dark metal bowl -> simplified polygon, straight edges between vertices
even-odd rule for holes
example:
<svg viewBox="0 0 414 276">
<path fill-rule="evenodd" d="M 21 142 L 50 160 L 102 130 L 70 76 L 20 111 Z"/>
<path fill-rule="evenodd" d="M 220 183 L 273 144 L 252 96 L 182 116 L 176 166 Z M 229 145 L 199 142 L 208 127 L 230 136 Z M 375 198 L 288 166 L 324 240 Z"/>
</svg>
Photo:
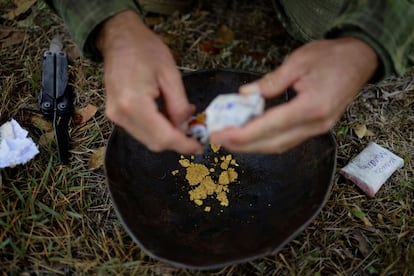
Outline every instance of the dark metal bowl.
<svg viewBox="0 0 414 276">
<path fill-rule="evenodd" d="M 302 231 L 318 214 L 326 201 L 330 191 L 336 164 L 336 144 L 331 133 L 312 138 L 284 154 L 233 154 L 239 165 L 239 183 L 229 185 L 229 207 L 222 207 L 217 203 L 211 202 L 212 210 L 207 213 L 188 199 L 189 188 L 183 175 L 174 177 L 171 172 L 181 167 L 177 164 L 181 156 L 174 152 L 153 153 L 119 127 L 115 127 L 108 143 L 105 164 L 109 189 L 117 215 L 130 235 L 148 255 L 177 266 L 198 269 L 213 269 L 232 264 L 248 261 L 274 253 L 279 250 Z M 237 91 L 240 85 L 257 79 L 261 75 L 247 72 L 217 70 L 196 72 L 184 76 L 184 83 L 190 101 L 197 106 L 197 112 L 201 112 L 216 95 Z M 210 149 L 204 155 L 195 157 L 194 162 L 210 164 L 213 153 Z M 268 107 L 287 101 L 287 94 L 266 103 Z"/>
</svg>

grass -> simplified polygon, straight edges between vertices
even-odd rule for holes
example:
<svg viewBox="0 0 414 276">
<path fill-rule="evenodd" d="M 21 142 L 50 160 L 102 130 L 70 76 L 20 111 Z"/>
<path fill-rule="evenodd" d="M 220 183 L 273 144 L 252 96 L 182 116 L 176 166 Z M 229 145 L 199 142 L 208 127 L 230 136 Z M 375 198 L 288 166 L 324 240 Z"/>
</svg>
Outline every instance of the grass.
<svg viewBox="0 0 414 276">
<path fill-rule="evenodd" d="M 27 12 L 13 20 L 0 19 L 3 26 L 26 31 L 27 37 L 15 46 L 0 49 L 0 124 L 14 117 L 27 129 L 37 144 L 47 131 L 32 123 L 32 118 L 40 115 L 37 105 L 37 97 L 40 87 L 41 57 L 54 33 L 63 33 L 66 48 L 70 49 L 72 84 L 76 92 L 75 107 L 82 107 L 91 102 L 99 108 L 94 118 L 81 127 L 71 123 L 70 135 L 73 143 L 70 166 L 59 165 L 54 144 L 50 139 L 39 145 L 41 153 L 26 165 L 0 170 L 0 270 L 3 275 L 28 274 L 128 274 L 151 275 L 203 275 L 208 273 L 179 269 L 152 259 L 143 253 L 125 232 L 114 212 L 106 186 L 103 169 L 88 169 L 88 160 L 94 150 L 105 145 L 112 127 L 103 114 L 105 96 L 102 84 L 102 67 L 77 57 L 72 42 L 59 18 L 53 15 L 42 2 L 38 2 Z M 329 200 L 315 221 L 278 253 L 246 264 L 230 266 L 210 273 L 219 275 L 414 275 L 414 139 L 414 72 L 401 77 L 392 77 L 378 84 L 366 86 L 335 127 L 338 149 L 338 168 L 342 167 L 371 141 L 384 146 L 403 158 L 406 164 L 392 176 L 373 199 L 369 199 L 353 184 L 337 174 Z M 237 68 L 262 72 L 266 72 L 278 65 L 297 43 L 289 39 L 274 19 L 273 14 L 262 1 L 252 9 L 252 4 L 224 8 L 225 3 L 219 1 L 209 6 L 215 13 L 193 12 L 185 16 L 156 17 L 158 24 L 153 27 L 173 51 L 179 66 L 184 72 L 206 68 Z M 200 50 L 199 44 L 205 40 L 214 39 L 215 30 L 225 22 L 235 33 L 236 41 L 212 55 Z M 364 124 L 376 134 L 372 137 L 357 138 L 352 128 L 358 124 Z M 12 4 L 2 1 L 0 8 L 13 8 Z M 249 23 L 238 19 L 249 18 Z M 250 37 L 253 31 L 258 36 Z"/>
</svg>

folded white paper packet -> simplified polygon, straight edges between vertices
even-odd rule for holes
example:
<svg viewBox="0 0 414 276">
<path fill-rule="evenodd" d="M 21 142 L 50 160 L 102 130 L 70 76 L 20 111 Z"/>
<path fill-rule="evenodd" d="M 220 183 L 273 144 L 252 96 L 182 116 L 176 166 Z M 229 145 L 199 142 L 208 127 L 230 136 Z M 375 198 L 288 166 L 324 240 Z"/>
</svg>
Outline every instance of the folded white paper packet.
<svg viewBox="0 0 414 276">
<path fill-rule="evenodd" d="M 260 115 L 264 112 L 265 102 L 263 97 L 259 94 L 242 95 L 235 93 L 230 94 L 223 94 L 216 97 L 208 106 L 205 111 L 205 115 L 203 120 L 198 119 L 198 116 L 194 116 L 187 124 L 186 128 L 187 134 L 203 143 L 207 143 L 210 135 L 213 132 L 221 130 L 228 127 L 240 127 L 256 116 Z"/>
<path fill-rule="evenodd" d="M 11 121 L 7 122 L 0 127 L 0 168 L 13 167 L 19 164 L 23 164 L 32 159 L 39 151 L 37 147 L 34 143 L 31 138 L 27 137 L 28 131 L 24 130 L 18 123 L 18 122 L 13 119 Z"/>
<path fill-rule="evenodd" d="M 233 94 L 225 94 L 217 96 L 209 105 L 206 110 L 206 126 L 209 134 L 215 131 L 221 130 L 227 127 L 240 127 L 246 123 L 254 117 L 263 113 L 265 104 L 263 97 L 258 93 L 247 95 L 243 95 L 235 93 Z"/>
<path fill-rule="evenodd" d="M 398 169 L 404 165 L 403 159 L 384 148 L 373 142 L 371 142 L 364 150 L 348 163 L 345 167 L 340 170 L 340 173 L 353 182 L 365 192 L 368 196 L 373 197 L 390 176 Z"/>
</svg>

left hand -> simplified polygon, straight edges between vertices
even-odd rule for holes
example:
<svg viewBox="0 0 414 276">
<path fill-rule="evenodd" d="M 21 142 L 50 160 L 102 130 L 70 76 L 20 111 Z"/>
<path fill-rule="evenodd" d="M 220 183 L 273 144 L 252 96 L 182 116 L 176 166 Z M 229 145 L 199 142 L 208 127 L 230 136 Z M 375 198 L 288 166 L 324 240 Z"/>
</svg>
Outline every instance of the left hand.
<svg viewBox="0 0 414 276">
<path fill-rule="evenodd" d="M 240 88 L 240 94 L 259 92 L 266 98 L 274 97 L 282 93 L 289 87 L 293 88 L 298 95 L 289 102 L 270 109 L 241 128 L 229 128 L 213 133 L 210 138 L 212 143 L 219 144 L 231 151 L 245 152 L 281 153 L 295 146 L 309 138 L 327 132 L 337 121 L 365 83 L 371 78 L 378 66 L 378 60 L 375 51 L 366 43 L 355 38 L 342 38 L 331 40 L 318 40 L 307 44 L 295 50 L 279 68 L 253 83 L 245 85 Z"/>
<path fill-rule="evenodd" d="M 108 118 L 121 127 L 151 150 L 156 152 L 171 150 L 184 154 L 202 153 L 204 147 L 195 139 L 187 137 L 181 129 L 181 125 L 189 119 L 193 113 L 195 108 L 187 99 L 182 81 L 181 75 L 167 46 L 146 26 L 135 12 L 129 10 L 118 13 L 104 22 L 97 37 L 97 47 L 101 52 L 104 59 L 104 77 L 106 93 L 106 107 L 105 112 Z M 160 111 L 156 103 L 156 98 L 162 98 L 165 106 L 164 112 Z"/>
</svg>

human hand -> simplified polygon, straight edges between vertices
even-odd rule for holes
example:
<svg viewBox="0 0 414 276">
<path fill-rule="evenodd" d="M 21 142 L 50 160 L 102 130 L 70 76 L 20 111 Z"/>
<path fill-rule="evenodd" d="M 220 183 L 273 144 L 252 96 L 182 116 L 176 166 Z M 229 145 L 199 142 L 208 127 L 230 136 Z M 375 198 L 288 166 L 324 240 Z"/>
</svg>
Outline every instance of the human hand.
<svg viewBox="0 0 414 276">
<path fill-rule="evenodd" d="M 177 69 L 170 51 L 154 33 L 146 27 L 138 16 L 133 11 L 124 11 L 105 21 L 97 37 L 96 43 L 104 58 L 104 79 L 106 90 L 106 114 L 108 118 L 118 125 L 122 127 L 134 137 L 153 151 L 173 150 L 183 154 L 198 153 L 202 152 L 203 146 L 194 139 L 189 138 L 180 130 L 180 126 L 194 113 L 194 106 L 189 103 L 185 94 L 180 73 Z M 165 107 L 165 113 L 159 111 L 155 101 L 157 97 L 162 97 Z"/>
<path fill-rule="evenodd" d="M 259 92 L 266 98 L 274 97 L 282 93 L 289 87 L 293 88 L 298 95 L 290 101 L 270 109 L 241 128 L 230 128 L 211 134 L 211 141 L 216 144 L 220 144 L 228 150 L 242 152 L 281 153 L 295 146 L 309 138 L 327 132 L 334 125 L 365 83 L 371 78 L 378 66 L 377 56 L 373 49 L 362 41 L 354 38 L 342 38 L 333 40 L 320 40 L 309 43 L 294 51 L 279 68 L 253 83 L 240 87 L 240 93 L 244 94 Z"/>
</svg>

